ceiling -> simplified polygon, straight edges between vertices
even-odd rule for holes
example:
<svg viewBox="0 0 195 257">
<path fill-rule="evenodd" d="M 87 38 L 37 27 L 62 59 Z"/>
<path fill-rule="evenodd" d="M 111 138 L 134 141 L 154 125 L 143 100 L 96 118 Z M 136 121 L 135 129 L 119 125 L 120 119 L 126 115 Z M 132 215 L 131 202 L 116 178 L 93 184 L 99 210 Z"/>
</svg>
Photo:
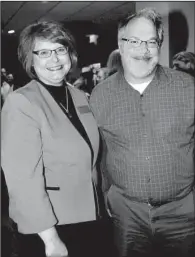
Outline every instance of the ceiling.
<svg viewBox="0 0 195 257">
<path fill-rule="evenodd" d="M 5 33 L 12 29 L 18 34 L 26 25 L 39 19 L 46 18 L 64 22 L 70 22 L 74 21 L 86 22 L 88 21 L 99 24 L 112 24 L 117 22 L 120 18 L 126 14 L 134 11 L 135 7 L 135 2 L 123 1 L 1 1 L 1 13 L 2 31 Z"/>
</svg>

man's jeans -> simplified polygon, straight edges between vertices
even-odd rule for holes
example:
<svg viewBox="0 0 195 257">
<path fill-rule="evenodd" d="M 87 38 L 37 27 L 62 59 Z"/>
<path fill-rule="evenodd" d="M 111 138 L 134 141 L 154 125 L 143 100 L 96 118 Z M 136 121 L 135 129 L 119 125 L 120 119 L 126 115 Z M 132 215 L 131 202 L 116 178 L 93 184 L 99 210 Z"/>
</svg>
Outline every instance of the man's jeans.
<svg viewBox="0 0 195 257">
<path fill-rule="evenodd" d="M 122 194 L 121 190 L 114 186 L 113 185 L 108 194 L 108 201 L 113 221 L 115 237 L 115 242 L 117 246 L 120 257 L 135 257 L 139 256 L 156 257 L 188 257 L 195 256 L 195 221 L 194 192 L 192 192 L 187 196 L 181 200 L 175 201 L 162 205 L 159 207 L 153 207 L 146 203 L 135 202 L 130 200 Z"/>
</svg>

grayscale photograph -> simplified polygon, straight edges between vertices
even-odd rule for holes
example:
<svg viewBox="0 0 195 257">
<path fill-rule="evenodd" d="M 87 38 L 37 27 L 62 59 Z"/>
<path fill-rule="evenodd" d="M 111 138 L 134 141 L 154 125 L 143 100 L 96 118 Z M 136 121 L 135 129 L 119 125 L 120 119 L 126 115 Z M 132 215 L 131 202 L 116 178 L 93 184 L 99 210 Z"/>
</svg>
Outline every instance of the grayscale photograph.
<svg viewBox="0 0 195 257">
<path fill-rule="evenodd" d="M 0 1 L 1 11 L 1 257 L 195 257 L 195 251 L 195 101 L 195 1 Z"/>
</svg>

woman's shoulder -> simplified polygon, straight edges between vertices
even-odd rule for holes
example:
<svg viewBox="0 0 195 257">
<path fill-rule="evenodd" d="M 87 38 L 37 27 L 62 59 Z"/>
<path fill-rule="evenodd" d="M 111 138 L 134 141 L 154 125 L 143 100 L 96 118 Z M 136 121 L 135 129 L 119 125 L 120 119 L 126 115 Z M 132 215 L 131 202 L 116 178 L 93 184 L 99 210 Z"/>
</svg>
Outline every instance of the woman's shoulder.
<svg viewBox="0 0 195 257">
<path fill-rule="evenodd" d="M 37 84 L 36 80 L 31 80 L 30 82 L 21 87 L 14 91 L 14 93 L 19 94 L 27 95 L 37 91 L 38 87 L 38 82 Z"/>
<path fill-rule="evenodd" d="M 41 86 L 40 85 L 36 80 L 31 80 L 31 81 L 22 87 L 14 91 L 13 93 L 19 97 L 24 98 L 30 102 L 31 104 L 40 105 L 40 101 L 41 103 L 43 99 L 43 95 L 47 94 L 45 92 L 46 90 Z"/>
<path fill-rule="evenodd" d="M 37 94 L 37 89 L 38 85 L 37 85 L 36 81 L 32 80 L 32 81 L 12 92 L 8 95 L 3 106 L 4 107 L 3 109 L 9 108 L 10 110 L 11 106 L 14 108 L 24 108 L 24 109 L 31 105 L 32 102 L 35 98 Z"/>
</svg>

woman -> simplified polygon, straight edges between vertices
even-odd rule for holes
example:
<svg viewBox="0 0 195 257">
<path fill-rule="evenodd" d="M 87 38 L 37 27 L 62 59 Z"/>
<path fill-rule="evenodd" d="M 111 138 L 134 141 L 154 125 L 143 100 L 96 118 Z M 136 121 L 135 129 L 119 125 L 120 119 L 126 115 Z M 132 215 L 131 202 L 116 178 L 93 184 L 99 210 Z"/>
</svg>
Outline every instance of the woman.
<svg viewBox="0 0 195 257">
<path fill-rule="evenodd" d="M 98 205 L 95 187 L 96 173 L 96 162 L 99 146 L 99 135 L 96 123 L 90 110 L 85 94 L 67 83 L 66 77 L 76 65 L 77 57 L 72 36 L 66 31 L 62 25 L 51 21 L 41 21 L 25 27 L 20 36 L 18 51 L 19 60 L 32 80 L 25 86 L 9 94 L 4 104 L 2 112 L 2 166 L 5 176 L 10 199 L 9 208 L 10 216 L 18 226 L 19 236 L 18 246 L 19 256 L 26 256 L 41 257 L 45 256 L 95 256 L 98 252 L 94 241 L 97 240 L 94 222 L 98 215 Z M 93 247 L 93 255 L 90 251 Z"/>
<path fill-rule="evenodd" d="M 119 49 L 116 49 L 112 51 L 109 56 L 107 61 L 107 65 L 106 65 L 109 70 L 109 76 L 113 74 L 118 71 L 118 70 L 122 68 L 121 56 L 120 53 Z"/>
</svg>

